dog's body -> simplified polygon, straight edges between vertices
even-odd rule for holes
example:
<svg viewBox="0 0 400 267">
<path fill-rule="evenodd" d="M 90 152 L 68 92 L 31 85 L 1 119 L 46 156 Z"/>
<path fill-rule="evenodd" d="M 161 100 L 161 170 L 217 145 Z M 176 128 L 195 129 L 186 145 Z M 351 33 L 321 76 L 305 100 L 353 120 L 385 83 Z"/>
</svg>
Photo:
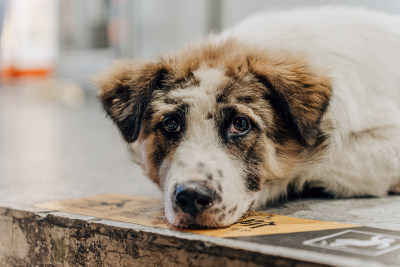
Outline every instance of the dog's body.
<svg viewBox="0 0 400 267">
<path fill-rule="evenodd" d="M 166 216 L 170 223 L 179 227 L 203 226 L 216 227 L 228 225 L 236 221 L 250 208 L 259 208 L 287 193 L 288 187 L 300 192 L 304 186 L 320 187 L 336 197 L 367 196 L 381 196 L 390 192 L 400 193 L 400 51 L 400 17 L 351 8 L 317 8 L 265 13 L 251 17 L 234 28 L 209 38 L 156 63 L 122 63 L 100 81 L 102 89 L 101 98 L 105 109 L 120 129 L 126 141 L 131 144 L 137 159 L 147 174 L 165 193 Z"/>
</svg>

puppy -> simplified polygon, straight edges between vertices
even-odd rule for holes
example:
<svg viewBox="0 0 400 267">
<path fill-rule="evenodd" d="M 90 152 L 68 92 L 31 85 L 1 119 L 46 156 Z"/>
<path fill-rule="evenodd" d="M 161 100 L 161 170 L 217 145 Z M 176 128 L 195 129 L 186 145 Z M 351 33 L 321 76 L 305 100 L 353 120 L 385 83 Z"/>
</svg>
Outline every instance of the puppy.
<svg viewBox="0 0 400 267">
<path fill-rule="evenodd" d="M 287 194 L 289 187 L 300 193 L 304 187 L 318 187 L 335 197 L 382 196 L 389 192 L 400 193 L 400 17 L 355 8 L 325 7 L 266 13 L 252 16 L 234 28 L 194 43 L 182 50 L 153 62 L 139 62 L 121 61 L 99 79 L 100 98 L 105 111 L 116 125 L 148 177 L 158 185 L 165 195 L 165 214 L 170 224 L 176 227 L 222 227 L 232 224 L 251 208 L 257 209 Z"/>
</svg>

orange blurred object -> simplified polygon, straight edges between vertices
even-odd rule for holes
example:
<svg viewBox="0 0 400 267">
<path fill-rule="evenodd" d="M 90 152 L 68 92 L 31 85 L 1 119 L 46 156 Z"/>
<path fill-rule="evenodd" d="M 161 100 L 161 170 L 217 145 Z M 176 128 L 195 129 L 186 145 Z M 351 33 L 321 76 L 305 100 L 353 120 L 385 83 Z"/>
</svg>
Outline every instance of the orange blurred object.
<svg viewBox="0 0 400 267">
<path fill-rule="evenodd" d="M 6 79 L 17 78 L 26 76 L 43 77 L 49 76 L 55 70 L 48 68 L 49 69 L 44 68 L 40 68 L 34 69 L 35 68 L 29 69 L 20 69 L 12 67 L 8 67 L 2 70 L 1 71 L 1 77 L 2 79 Z"/>
<path fill-rule="evenodd" d="M 56 1 L 50 0 L 14 0 L 8 2 L 4 23 L 4 27 L 1 34 L 0 45 L 0 76 L 1 80 L 18 78 L 27 76 L 32 77 L 45 77 L 54 72 L 58 54 L 58 42 L 57 33 L 58 35 L 57 5 Z"/>
</svg>

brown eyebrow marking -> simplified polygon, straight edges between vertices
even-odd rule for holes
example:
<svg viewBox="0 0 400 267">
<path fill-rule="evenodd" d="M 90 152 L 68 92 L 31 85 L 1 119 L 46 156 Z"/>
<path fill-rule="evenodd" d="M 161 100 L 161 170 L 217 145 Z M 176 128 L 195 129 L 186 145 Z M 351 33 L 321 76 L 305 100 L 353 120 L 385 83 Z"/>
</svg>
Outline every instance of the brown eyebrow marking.
<svg viewBox="0 0 400 267">
<path fill-rule="evenodd" d="M 165 97 L 163 100 L 164 103 L 169 105 L 174 104 L 179 104 L 179 102 L 178 102 L 174 99 L 173 98 Z"/>
<path fill-rule="evenodd" d="M 163 81 L 162 87 L 162 91 L 166 92 L 167 93 L 176 89 L 184 89 L 186 88 L 200 86 L 200 80 L 190 71 L 187 73 L 179 73 L 179 71 L 170 69 L 170 71 L 166 77 Z"/>
<path fill-rule="evenodd" d="M 221 93 L 217 96 L 216 101 L 218 103 L 228 102 L 227 101 L 228 98 L 226 92 L 222 92 L 224 93 Z"/>
<path fill-rule="evenodd" d="M 236 101 L 242 103 L 247 104 L 255 102 L 257 99 L 255 97 L 247 95 L 248 96 L 240 96 L 236 97 Z"/>
</svg>

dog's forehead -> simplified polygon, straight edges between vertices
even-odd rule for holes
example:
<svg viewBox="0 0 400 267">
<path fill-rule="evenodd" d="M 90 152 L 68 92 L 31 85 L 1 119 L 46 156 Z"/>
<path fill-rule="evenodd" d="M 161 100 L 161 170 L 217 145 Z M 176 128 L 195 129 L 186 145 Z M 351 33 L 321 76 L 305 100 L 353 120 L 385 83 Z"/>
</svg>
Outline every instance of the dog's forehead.
<svg viewBox="0 0 400 267">
<path fill-rule="evenodd" d="M 225 76 L 224 70 L 220 68 L 203 67 L 191 72 L 185 77 L 173 77 L 168 83 L 168 90 L 156 90 L 153 94 L 153 99 L 150 105 L 151 114 L 150 121 L 151 125 L 156 125 L 159 121 L 163 119 L 166 114 L 173 113 L 179 110 L 184 110 L 189 113 L 186 114 L 188 120 L 192 120 L 194 122 L 213 117 L 215 114 L 217 103 L 216 99 L 221 90 L 229 81 L 229 77 Z"/>
<path fill-rule="evenodd" d="M 179 88 L 171 91 L 165 96 L 181 103 L 192 104 L 191 102 L 195 101 L 196 103 L 202 100 L 209 101 L 212 99 L 215 99 L 218 89 L 228 78 L 224 75 L 224 70 L 213 68 L 202 68 L 193 72 L 193 76 L 198 83 L 194 85 L 189 86 L 185 88 Z"/>
<path fill-rule="evenodd" d="M 182 86 L 180 82 L 175 83 L 173 82 L 169 84 L 170 90 L 164 90 L 154 91 L 153 100 L 151 104 L 155 117 L 162 117 L 164 114 L 173 112 L 183 106 L 196 113 L 201 114 L 213 112 L 216 102 L 216 97 L 222 86 L 229 80 L 225 75 L 223 70 L 216 68 L 201 68 L 191 73 L 190 79 L 196 82 L 189 82 Z M 176 79 L 179 81 L 189 77 Z"/>
<path fill-rule="evenodd" d="M 211 93 L 215 92 L 218 87 L 227 79 L 223 70 L 215 68 L 202 68 L 193 72 L 193 74 L 198 81 L 200 82 L 200 86 L 204 88 L 205 89 L 207 93 Z"/>
<path fill-rule="evenodd" d="M 265 123 L 270 124 L 272 119 L 268 114 L 269 107 L 263 102 L 262 91 L 256 83 L 252 80 L 251 75 L 231 76 L 227 74 L 226 70 L 222 67 L 201 67 L 183 78 L 181 77 L 176 78 L 177 82 L 169 82 L 169 90 L 162 90 L 156 91 L 151 105 L 153 113 L 153 120 L 155 124 L 163 118 L 165 114 L 172 113 L 178 110 L 182 110 L 182 106 L 188 113 L 187 115 L 190 120 L 197 121 L 205 119 L 209 120 L 220 113 L 222 107 L 234 107 L 237 111 L 250 117 L 254 120 L 259 127 L 263 128 Z M 264 121 L 257 113 L 264 114 Z M 185 85 L 182 84 L 182 79 L 187 81 Z"/>
</svg>

